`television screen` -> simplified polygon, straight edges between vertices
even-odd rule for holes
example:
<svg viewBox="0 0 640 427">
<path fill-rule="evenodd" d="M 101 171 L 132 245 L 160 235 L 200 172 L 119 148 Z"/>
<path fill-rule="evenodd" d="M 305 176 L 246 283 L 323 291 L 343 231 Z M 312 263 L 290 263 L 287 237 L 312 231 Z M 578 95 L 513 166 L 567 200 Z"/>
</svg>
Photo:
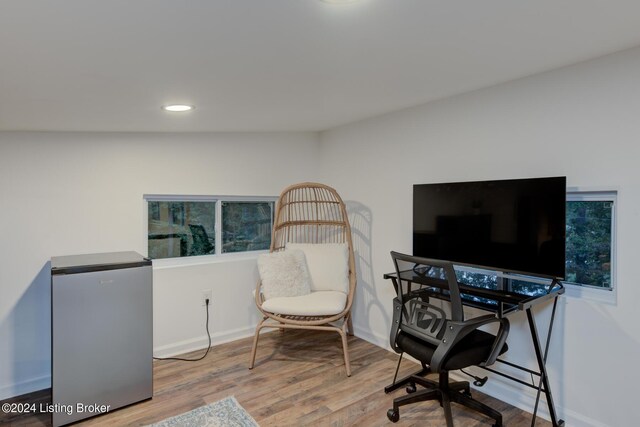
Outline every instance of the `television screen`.
<svg viewBox="0 0 640 427">
<path fill-rule="evenodd" d="M 566 177 L 561 177 L 428 184 L 414 185 L 413 202 L 413 255 L 429 258 L 448 260 L 455 263 L 468 264 L 506 272 L 525 273 L 563 278 L 565 273 L 565 233 Z"/>
</svg>

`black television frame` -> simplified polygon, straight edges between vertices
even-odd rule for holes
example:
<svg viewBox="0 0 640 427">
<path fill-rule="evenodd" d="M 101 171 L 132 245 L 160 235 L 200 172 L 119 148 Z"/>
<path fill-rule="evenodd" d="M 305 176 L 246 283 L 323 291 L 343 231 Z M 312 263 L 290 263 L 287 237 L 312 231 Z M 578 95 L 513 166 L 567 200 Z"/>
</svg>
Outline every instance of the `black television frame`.
<svg viewBox="0 0 640 427">
<path fill-rule="evenodd" d="M 413 189 L 413 201 L 412 210 L 413 214 L 412 223 L 412 247 L 414 255 L 440 259 L 432 254 L 426 254 L 416 253 L 416 234 L 417 234 L 415 217 L 416 213 L 416 187 L 429 186 L 450 186 L 504 184 L 511 182 L 515 183 L 522 182 L 542 181 L 547 180 L 550 184 L 554 181 L 562 181 L 562 218 L 565 225 L 562 229 L 562 236 L 564 241 L 566 237 L 566 206 L 566 176 L 553 176 L 549 177 L 524 178 L 495 180 L 469 181 L 443 182 L 420 184 L 414 184 Z M 503 275 L 507 275 L 511 274 L 560 281 L 564 280 L 564 275 L 550 274 L 539 271 L 529 271 L 502 265 L 488 265 L 468 262 L 464 260 L 446 259 L 455 265 L 465 267 L 470 267 L 476 269 L 503 273 Z M 566 263 L 566 250 L 563 245 L 562 253 L 564 254 L 564 258 L 563 267 Z M 518 277 L 510 277 L 516 279 Z"/>
</svg>

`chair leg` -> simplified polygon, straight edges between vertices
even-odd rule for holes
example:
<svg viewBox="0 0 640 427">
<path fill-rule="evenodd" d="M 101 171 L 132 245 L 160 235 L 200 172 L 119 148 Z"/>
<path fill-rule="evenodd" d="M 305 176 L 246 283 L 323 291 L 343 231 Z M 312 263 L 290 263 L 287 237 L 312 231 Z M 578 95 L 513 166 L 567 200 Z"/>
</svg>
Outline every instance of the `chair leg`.
<svg viewBox="0 0 640 427">
<path fill-rule="evenodd" d="M 393 408 L 387 411 L 387 416 L 391 422 L 397 422 L 399 419 L 399 407 L 407 405 L 414 403 L 426 401 L 431 400 L 441 400 L 441 394 L 440 390 L 436 389 L 427 389 L 423 390 L 393 399 Z"/>
<path fill-rule="evenodd" d="M 451 407 L 450 398 L 448 393 L 443 391 L 441 396 L 442 398 L 442 405 L 444 412 L 447 427 L 453 427 L 453 421 Z"/>
<path fill-rule="evenodd" d="M 257 351 L 257 347 L 259 338 L 259 335 L 264 323 L 267 319 L 266 317 L 259 323 L 258 323 L 254 337 L 252 349 L 249 366 L 249 369 L 253 369 L 255 362 L 256 355 Z"/>
<path fill-rule="evenodd" d="M 426 388 L 440 388 L 440 384 L 427 378 L 423 378 L 417 375 L 413 375 L 408 381 L 412 384 L 418 384 Z M 469 383 L 465 381 L 458 382 L 448 383 L 448 389 L 452 391 L 459 392 L 460 391 L 469 397 L 471 396 Z M 442 400 L 441 405 L 442 407 Z"/>
<path fill-rule="evenodd" d="M 437 383 L 431 380 L 415 375 L 405 379 L 411 384 L 419 384 L 428 388 L 420 391 L 409 391 L 407 395 L 394 399 L 393 404 L 393 408 L 387 412 L 387 416 L 391 422 L 396 422 L 400 419 L 399 410 L 400 407 L 408 404 L 430 400 L 438 400 L 443 409 L 447 427 L 453 427 L 453 419 L 451 405 L 452 402 L 460 404 L 494 419 L 496 427 L 502 427 L 502 417 L 501 413 L 486 405 L 470 397 L 469 383 L 465 381 L 453 382 L 449 382 L 448 372 L 444 371 L 439 373 L 439 380 Z"/>
<path fill-rule="evenodd" d="M 461 391 L 469 397 L 471 396 L 470 387 L 470 386 L 469 382 L 465 381 L 461 381 L 457 382 L 454 382 L 449 384 L 449 389 L 453 391 Z"/>
<path fill-rule="evenodd" d="M 351 376 L 351 372 L 349 354 L 348 350 L 347 333 L 343 330 L 345 326 L 343 324 L 343 329 L 338 329 L 338 331 L 340 335 L 341 336 L 343 349 L 346 373 L 349 378 Z"/>
<path fill-rule="evenodd" d="M 424 378 L 418 375 L 413 375 L 411 378 L 411 382 L 416 383 L 426 388 L 439 388 L 439 384 L 437 382 L 427 379 L 429 378 Z"/>
<path fill-rule="evenodd" d="M 470 396 L 470 387 L 469 382 L 465 381 L 459 381 L 459 382 L 448 383 L 448 389 L 452 391 L 462 391 L 466 394 Z M 439 383 L 428 379 L 429 378 L 423 378 L 417 375 L 411 377 L 411 381 L 421 385 L 426 388 L 440 388 Z"/>
<path fill-rule="evenodd" d="M 429 373 L 429 369 L 423 362 L 421 370 L 416 372 L 401 379 L 395 381 L 391 384 L 384 388 L 385 393 L 389 393 L 404 386 L 413 382 L 418 382 L 413 380 L 413 376 L 421 377 Z M 437 387 L 437 383 L 434 382 L 433 384 L 423 385 L 425 387 Z M 402 355 L 400 355 L 398 363 L 398 369 L 402 359 Z M 419 381 L 418 383 L 422 385 Z"/>
<path fill-rule="evenodd" d="M 349 336 L 353 336 L 354 335 L 354 331 L 352 319 L 351 315 L 349 314 L 347 317 L 346 322 L 347 320 L 347 332 Z"/>
<path fill-rule="evenodd" d="M 463 394 L 458 393 L 454 393 L 450 395 L 451 400 L 459 404 L 467 407 L 494 419 L 496 421 L 495 426 L 502 426 L 502 414 L 496 410 L 470 397 Z"/>
</svg>

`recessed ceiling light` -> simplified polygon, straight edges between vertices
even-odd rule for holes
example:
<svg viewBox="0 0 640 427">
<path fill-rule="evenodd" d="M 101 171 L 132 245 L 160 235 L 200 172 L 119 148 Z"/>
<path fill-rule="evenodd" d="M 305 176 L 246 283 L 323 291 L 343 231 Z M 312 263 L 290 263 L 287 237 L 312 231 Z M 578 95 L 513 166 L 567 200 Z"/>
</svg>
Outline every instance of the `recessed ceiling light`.
<svg viewBox="0 0 640 427">
<path fill-rule="evenodd" d="M 165 105 L 161 107 L 163 110 L 171 112 L 184 112 L 193 110 L 195 108 L 193 105 L 179 104 L 172 104 L 168 105 Z"/>
</svg>

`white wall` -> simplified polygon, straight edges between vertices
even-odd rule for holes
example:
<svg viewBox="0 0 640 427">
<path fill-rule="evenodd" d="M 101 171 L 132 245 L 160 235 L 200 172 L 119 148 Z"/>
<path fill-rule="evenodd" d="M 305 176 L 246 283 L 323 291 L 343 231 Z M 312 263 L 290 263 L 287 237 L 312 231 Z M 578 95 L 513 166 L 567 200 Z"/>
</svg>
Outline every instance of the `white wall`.
<svg viewBox="0 0 640 427">
<path fill-rule="evenodd" d="M 359 261 L 359 281 L 354 314 L 356 334 L 386 347 L 393 291 L 381 274 L 392 270 L 389 250 L 411 251 L 411 187 L 413 183 L 565 175 L 570 186 L 619 188 L 618 243 L 618 291 L 615 305 L 573 297 L 562 298 L 549 356 L 552 389 L 561 416 L 571 425 L 634 425 L 635 386 L 640 380 L 634 365 L 640 354 L 640 324 L 637 315 L 640 290 L 635 267 L 637 256 L 636 242 L 640 236 L 640 119 L 640 49 L 636 49 L 544 74 L 346 126 L 322 134 L 320 144 L 315 134 L 134 134 L 0 133 L 0 399 L 49 386 L 50 311 L 48 259 L 54 255 L 101 251 L 146 250 L 142 194 L 211 194 L 274 195 L 291 182 L 318 179 L 336 187 L 349 206 Z M 158 354 L 168 354 L 204 345 L 204 314 L 199 304 L 201 289 L 213 289 L 212 332 L 217 343 L 249 334 L 257 319 L 249 294 L 257 276 L 254 259 L 154 269 L 154 345 Z M 508 359 L 534 367 L 524 316 L 513 316 Z M 488 383 L 485 391 L 530 410 L 532 392 L 498 378 Z M 539 308 L 540 329 L 545 329 L 549 306 Z"/>
<path fill-rule="evenodd" d="M 143 194 L 180 194 L 277 196 L 284 187 L 295 182 L 317 179 L 318 135 L 313 133 L 251 134 L 110 134 L 60 133 L 0 133 L 0 399 L 48 387 L 50 382 L 50 277 L 48 260 L 54 255 L 131 250 L 146 254 L 145 226 Z M 165 355 L 206 346 L 205 313 L 201 305 L 201 289 L 213 290 L 210 325 L 214 343 L 252 334 L 257 316 L 251 295 L 257 276 L 254 256 L 243 259 L 179 267 L 154 268 L 154 345 L 156 354 Z"/>
<path fill-rule="evenodd" d="M 393 270 L 389 250 L 411 252 L 412 184 L 421 183 L 566 175 L 569 187 L 614 187 L 619 190 L 618 235 L 618 284 L 617 303 L 610 304 L 569 296 L 561 298 L 548 363 L 554 398 L 560 414 L 570 425 L 637 425 L 637 387 L 640 377 L 636 366 L 640 353 L 640 281 L 638 277 L 638 241 L 640 237 L 640 49 L 635 49 L 562 69 L 338 128 L 321 134 L 322 169 L 324 181 L 336 187 L 349 205 L 359 248 L 360 278 L 355 305 L 354 321 L 357 335 L 387 346 L 393 290 L 390 283 L 382 279 L 383 273 Z M 533 367 L 535 363 L 524 315 L 513 316 L 508 359 Z M 532 392 L 498 377 L 485 386 L 486 392 L 531 411 Z M 549 305 L 537 309 L 540 330 L 547 326 Z"/>
</svg>

